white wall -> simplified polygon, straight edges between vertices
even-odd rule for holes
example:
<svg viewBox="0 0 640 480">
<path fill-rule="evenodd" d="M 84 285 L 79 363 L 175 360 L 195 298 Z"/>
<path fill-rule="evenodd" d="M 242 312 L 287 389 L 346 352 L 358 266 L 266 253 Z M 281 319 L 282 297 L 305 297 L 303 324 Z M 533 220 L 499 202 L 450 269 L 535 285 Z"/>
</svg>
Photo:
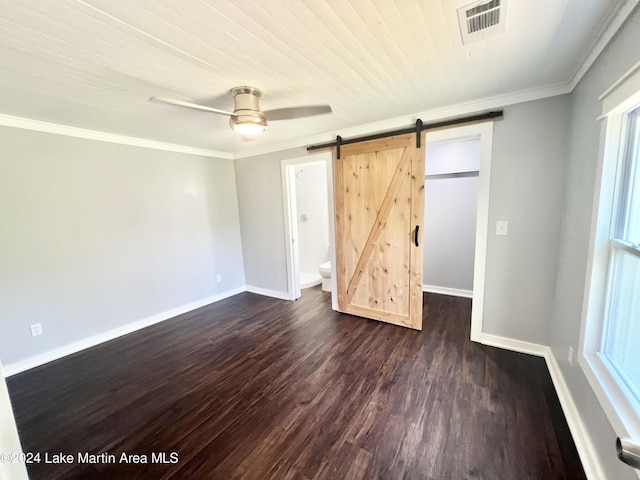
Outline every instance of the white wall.
<svg viewBox="0 0 640 480">
<path fill-rule="evenodd" d="M 637 479 L 632 470 L 617 459 L 614 446 L 615 434 L 577 362 L 569 366 L 567 353 L 570 346 L 576 351 L 579 344 L 580 330 L 593 202 L 595 193 L 596 169 L 599 148 L 600 124 L 596 119 L 600 112 L 599 96 L 619 78 L 639 61 L 640 29 L 640 8 L 636 9 L 580 82 L 572 94 L 571 115 L 571 132 L 567 139 L 570 146 L 568 158 L 561 232 L 559 243 L 557 278 L 550 331 L 550 344 L 580 414 L 586 424 L 602 464 L 605 468 L 606 478 L 625 479 Z"/>
<path fill-rule="evenodd" d="M 148 149 L 2 127 L 0 133 L 0 353 L 6 369 L 13 363 L 178 307 L 244 286 L 244 280 L 233 161 Z M 29 324 L 41 322 L 45 335 L 31 338 Z M 222 274 L 222 282 L 216 283 L 216 274 Z"/>
<path fill-rule="evenodd" d="M 325 162 L 298 166 L 294 167 L 295 177 L 298 239 L 299 265 L 300 272 L 318 274 L 318 267 L 329 259 L 329 232 L 327 194 L 327 174 Z M 300 220 L 304 214 L 306 221 Z"/>
<path fill-rule="evenodd" d="M 479 171 L 480 165 L 481 143 L 479 138 L 465 139 L 429 144 L 429 135 L 426 136 L 427 142 L 425 157 L 425 175 L 431 175 L 448 174 L 450 173 Z"/>
<path fill-rule="evenodd" d="M 428 290 L 449 289 L 471 292 L 473 288 L 473 280 L 478 189 L 478 175 L 480 156 L 480 139 L 468 140 L 426 145 L 425 211 L 423 245 L 423 283 Z M 475 176 L 463 177 L 431 177 L 429 176 L 476 171 Z"/>
</svg>

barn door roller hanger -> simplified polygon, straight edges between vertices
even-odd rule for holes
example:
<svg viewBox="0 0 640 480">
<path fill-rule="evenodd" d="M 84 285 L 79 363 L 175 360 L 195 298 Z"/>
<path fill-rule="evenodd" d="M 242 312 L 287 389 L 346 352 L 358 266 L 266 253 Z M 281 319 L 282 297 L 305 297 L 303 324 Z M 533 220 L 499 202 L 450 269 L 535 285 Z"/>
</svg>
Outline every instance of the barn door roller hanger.
<svg viewBox="0 0 640 480">
<path fill-rule="evenodd" d="M 424 124 L 421 119 L 418 119 L 413 126 L 401 129 L 373 134 L 349 139 L 344 139 L 338 135 L 335 141 L 322 144 L 314 145 L 307 147 L 307 151 L 336 147 L 337 160 L 341 158 L 341 146 L 344 145 L 385 138 L 403 134 L 416 133 L 416 147 L 421 148 L 421 132 L 425 130 L 437 129 L 458 126 L 466 124 L 498 120 L 503 119 L 503 111 L 499 110 L 462 117 L 439 121 L 432 123 Z"/>
</svg>

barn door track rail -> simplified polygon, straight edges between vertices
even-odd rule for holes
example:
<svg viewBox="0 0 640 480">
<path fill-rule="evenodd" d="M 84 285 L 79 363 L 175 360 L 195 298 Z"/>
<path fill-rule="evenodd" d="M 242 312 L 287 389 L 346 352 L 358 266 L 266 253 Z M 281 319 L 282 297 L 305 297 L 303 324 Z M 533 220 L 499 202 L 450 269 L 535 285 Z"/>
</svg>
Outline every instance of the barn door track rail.
<svg viewBox="0 0 640 480">
<path fill-rule="evenodd" d="M 337 159 L 341 159 L 341 146 L 356 143 L 368 141 L 400 135 L 412 133 L 416 132 L 416 147 L 420 149 L 421 143 L 421 131 L 428 130 L 438 129 L 488 121 L 501 120 L 504 112 L 501 110 L 449 119 L 425 124 L 419 118 L 413 126 L 395 130 L 346 139 L 338 135 L 335 141 L 311 146 L 307 147 L 307 151 L 337 147 Z"/>
</svg>

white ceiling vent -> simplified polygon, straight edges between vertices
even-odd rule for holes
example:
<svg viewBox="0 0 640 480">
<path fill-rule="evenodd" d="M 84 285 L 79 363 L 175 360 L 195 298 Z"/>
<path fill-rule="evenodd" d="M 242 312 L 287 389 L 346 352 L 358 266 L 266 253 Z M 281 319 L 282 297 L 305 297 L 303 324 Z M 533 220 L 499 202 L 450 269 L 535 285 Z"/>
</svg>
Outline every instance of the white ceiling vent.
<svg viewBox="0 0 640 480">
<path fill-rule="evenodd" d="M 462 37 L 462 41 L 465 45 L 484 38 L 504 32 L 506 25 L 506 8 L 507 0 L 491 0 L 487 1 L 478 2 L 468 5 L 457 10 L 460 29 Z"/>
</svg>

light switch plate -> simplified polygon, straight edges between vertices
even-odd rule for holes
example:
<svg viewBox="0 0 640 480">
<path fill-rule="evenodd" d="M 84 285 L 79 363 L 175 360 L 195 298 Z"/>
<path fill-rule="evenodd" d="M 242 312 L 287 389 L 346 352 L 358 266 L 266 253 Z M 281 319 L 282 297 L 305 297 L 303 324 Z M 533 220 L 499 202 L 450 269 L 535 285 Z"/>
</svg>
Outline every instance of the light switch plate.
<svg viewBox="0 0 640 480">
<path fill-rule="evenodd" d="M 504 236 L 508 235 L 508 221 L 497 221 L 496 226 L 496 235 L 499 235 Z"/>
<path fill-rule="evenodd" d="M 43 334 L 42 326 L 41 323 L 37 323 L 37 324 L 30 325 L 31 335 L 34 336 L 38 336 Z"/>
</svg>

